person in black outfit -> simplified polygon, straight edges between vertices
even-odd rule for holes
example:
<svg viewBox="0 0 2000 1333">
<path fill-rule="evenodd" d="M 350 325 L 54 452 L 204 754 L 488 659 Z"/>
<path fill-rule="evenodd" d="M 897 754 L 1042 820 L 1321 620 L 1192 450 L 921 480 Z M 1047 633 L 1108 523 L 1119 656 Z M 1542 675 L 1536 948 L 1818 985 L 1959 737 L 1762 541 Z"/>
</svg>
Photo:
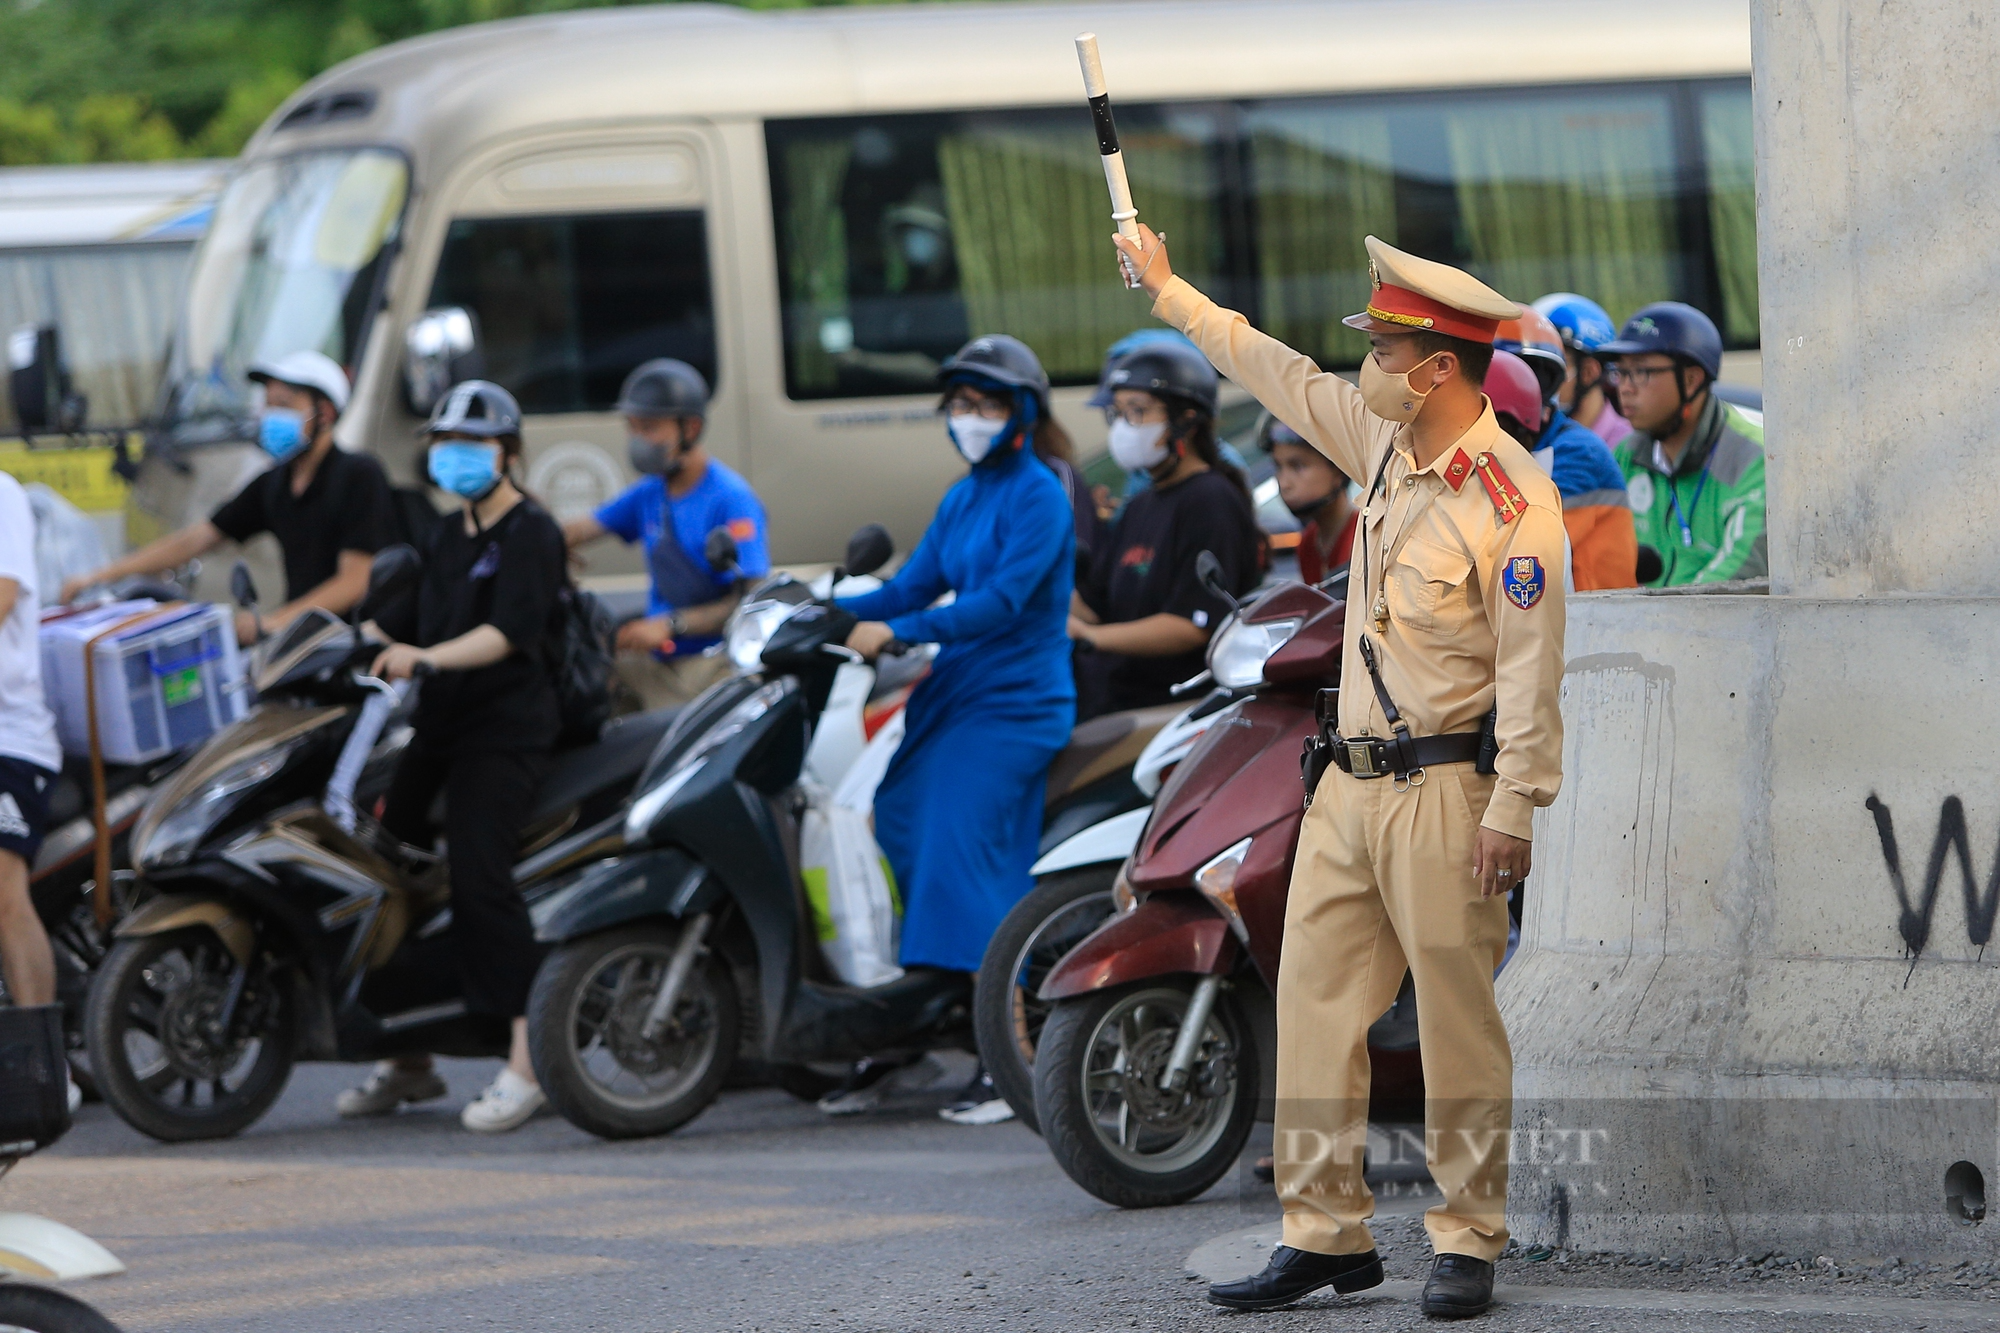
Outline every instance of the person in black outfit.
<svg viewBox="0 0 2000 1333">
<path fill-rule="evenodd" d="M 364 595 L 373 554 L 392 541 L 392 496 L 384 471 L 374 458 L 337 447 L 333 429 L 348 400 L 349 380 L 341 367 L 320 352 L 304 351 L 250 367 L 248 377 L 264 386 L 264 402 L 258 418 L 259 444 L 275 462 L 205 520 L 166 536 L 98 570 L 65 581 L 59 599 L 67 603 L 86 588 L 134 575 L 158 573 L 180 566 L 228 540 L 242 542 L 267 531 L 280 542 L 286 579 L 285 605 L 261 618 L 246 609 L 235 618 L 238 640 L 246 644 L 277 631 L 313 605 L 343 615 Z"/>
<path fill-rule="evenodd" d="M 1109 375 L 1111 454 L 1127 471 L 1147 471 L 1153 484 L 1129 500 L 1073 597 L 1069 636 L 1088 648 L 1078 654 L 1078 721 L 1112 711 L 1171 703 L 1171 686 L 1201 673 L 1207 640 L 1231 608 L 1202 587 L 1195 568 L 1199 553 L 1210 550 L 1221 565 L 1223 585 L 1238 596 L 1255 587 L 1261 577 L 1262 543 L 1243 473 L 1219 457 L 1214 429 L 1219 377 L 1195 348 L 1161 343 L 1130 353 Z"/>
<path fill-rule="evenodd" d="M 429 440 L 426 470 L 435 483 L 463 498 L 463 516 L 439 524 L 426 557 L 410 623 L 377 626 L 395 639 L 375 660 L 374 674 L 393 681 L 423 672 L 411 743 L 387 794 L 383 824 L 392 835 L 415 846 L 432 842 L 429 811 L 442 790 L 452 913 L 450 943 L 469 1012 L 512 1021 L 508 1066 L 461 1118 L 467 1128 L 489 1132 L 516 1129 L 546 1103 L 527 1054 L 525 1007 L 540 956 L 526 907 L 512 879 L 522 831 L 546 772 L 559 728 L 559 708 L 546 652 L 559 627 L 566 544 L 555 520 L 516 487 L 509 474 L 521 456 L 520 412 L 511 394 L 487 381 L 466 381 L 447 393 L 424 430 Z M 364 1086 L 342 1094 L 337 1107 L 344 1117 L 381 1114 L 446 1093 L 427 1056 L 380 1063 Z"/>
</svg>

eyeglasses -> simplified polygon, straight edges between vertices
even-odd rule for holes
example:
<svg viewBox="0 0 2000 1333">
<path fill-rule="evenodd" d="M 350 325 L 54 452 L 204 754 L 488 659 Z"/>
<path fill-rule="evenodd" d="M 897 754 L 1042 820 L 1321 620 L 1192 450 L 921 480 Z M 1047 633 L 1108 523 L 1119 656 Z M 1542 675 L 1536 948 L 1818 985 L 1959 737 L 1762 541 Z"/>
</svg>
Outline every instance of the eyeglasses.
<svg viewBox="0 0 2000 1333">
<path fill-rule="evenodd" d="M 1624 366 L 1613 364 L 1605 368 L 1605 379 L 1609 384 L 1631 383 L 1638 387 L 1649 384 L 1655 377 L 1673 372 L 1678 368 L 1674 365 L 1658 366 Z"/>
<path fill-rule="evenodd" d="M 1122 420 L 1131 425 L 1159 424 L 1169 420 L 1169 413 L 1164 405 L 1155 403 L 1146 405 L 1135 405 L 1122 409 L 1114 405 L 1106 406 L 1103 410 L 1107 425 Z"/>
<path fill-rule="evenodd" d="M 953 416 L 970 414 L 993 420 L 1006 420 L 1013 412 L 1012 404 L 969 394 L 954 394 L 945 404 L 945 414 Z"/>
</svg>

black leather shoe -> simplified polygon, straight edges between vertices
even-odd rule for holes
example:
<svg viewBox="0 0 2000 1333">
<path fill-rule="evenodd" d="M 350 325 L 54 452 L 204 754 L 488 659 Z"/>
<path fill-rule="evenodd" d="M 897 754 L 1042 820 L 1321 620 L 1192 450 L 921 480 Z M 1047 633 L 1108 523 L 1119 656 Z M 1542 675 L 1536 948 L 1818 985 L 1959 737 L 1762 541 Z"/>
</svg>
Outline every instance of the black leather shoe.
<svg viewBox="0 0 2000 1333">
<path fill-rule="evenodd" d="M 1482 1313 L 1491 1306 L 1495 1266 L 1491 1262 L 1464 1255 L 1447 1253 L 1438 1255 L 1422 1293 L 1422 1311 L 1427 1316 L 1446 1318 L 1464 1318 Z"/>
<path fill-rule="evenodd" d="M 1377 1251 L 1342 1255 L 1326 1255 L 1281 1245 L 1275 1249 L 1263 1272 L 1232 1282 L 1211 1284 L 1207 1298 L 1211 1303 L 1236 1310 L 1257 1311 L 1282 1308 L 1321 1288 L 1331 1285 L 1338 1293 L 1349 1293 L 1377 1286 L 1384 1280 L 1383 1265 Z"/>
</svg>

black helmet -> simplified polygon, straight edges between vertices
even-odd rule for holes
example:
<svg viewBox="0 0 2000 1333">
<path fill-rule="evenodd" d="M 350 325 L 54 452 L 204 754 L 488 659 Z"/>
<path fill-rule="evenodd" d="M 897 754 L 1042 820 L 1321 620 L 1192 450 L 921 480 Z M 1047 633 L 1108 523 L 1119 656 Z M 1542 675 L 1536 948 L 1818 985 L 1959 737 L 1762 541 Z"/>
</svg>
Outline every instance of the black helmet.
<svg viewBox="0 0 2000 1333">
<path fill-rule="evenodd" d="M 1219 376 L 1206 357 L 1194 346 L 1171 342 L 1157 342 L 1132 351 L 1106 376 L 1105 388 L 1113 392 L 1123 389 L 1141 390 L 1192 406 L 1212 418 L 1218 412 Z"/>
<path fill-rule="evenodd" d="M 1715 325 L 1704 313 L 1684 303 L 1668 301 L 1644 306 L 1626 322 L 1618 338 L 1595 349 L 1600 358 L 1659 353 L 1702 368 L 1712 382 L 1720 376 L 1723 344 Z"/>
<path fill-rule="evenodd" d="M 514 397 L 501 386 L 486 380 L 467 380 L 454 385 L 438 403 L 429 420 L 419 433 L 425 436 L 459 433 L 488 439 L 520 433 L 522 424 L 521 411 Z"/>
<path fill-rule="evenodd" d="M 1025 343 L 1007 334 L 984 335 L 968 343 L 940 366 L 939 379 L 948 383 L 968 378 L 988 380 L 1015 389 L 1025 390 L 1045 408 L 1050 384 L 1049 378 L 1036 355 Z"/>
<path fill-rule="evenodd" d="M 691 364 L 672 358 L 656 358 L 641 364 L 626 377 L 613 410 L 623 415 L 650 418 L 706 417 L 710 391 L 705 379 Z"/>
</svg>

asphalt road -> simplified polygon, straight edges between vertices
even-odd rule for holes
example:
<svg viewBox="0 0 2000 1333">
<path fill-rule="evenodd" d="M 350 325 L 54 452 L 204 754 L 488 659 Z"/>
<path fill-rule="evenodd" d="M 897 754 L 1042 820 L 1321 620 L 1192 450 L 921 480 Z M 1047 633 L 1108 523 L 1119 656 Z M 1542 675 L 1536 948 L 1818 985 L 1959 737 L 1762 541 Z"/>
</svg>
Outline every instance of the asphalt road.
<svg viewBox="0 0 2000 1333">
<path fill-rule="evenodd" d="M 0 1182 L 0 1207 L 54 1216 L 95 1236 L 128 1263 L 128 1274 L 74 1288 L 131 1331 L 303 1333 L 409 1330 L 988 1330 L 1205 1330 L 1408 1329 L 1424 1325 L 1413 1301 L 1425 1262 L 1411 1202 L 1390 1205 L 1379 1229 L 1392 1267 L 1388 1286 L 1362 1298 L 1321 1297 L 1290 1313 L 1241 1317 L 1203 1304 L 1201 1279 L 1258 1267 L 1278 1212 L 1267 1188 L 1232 1178 L 1188 1207 L 1133 1213 L 1103 1207 L 1062 1176 L 1036 1138 L 1017 1125 L 960 1129 L 934 1118 L 945 1091 L 909 1094 L 865 1117 L 835 1121 L 773 1089 L 735 1092 L 672 1138 L 610 1145 L 546 1117 L 509 1136 L 476 1137 L 458 1127 L 455 1111 L 483 1085 L 492 1065 L 449 1062 L 453 1098 L 439 1107 L 357 1125 L 336 1120 L 330 1099 L 357 1071 L 323 1066 L 300 1070 L 273 1114 L 230 1143 L 167 1147 L 139 1137 L 100 1106 L 86 1107 L 69 1139 Z M 2000 1307 L 1980 1294 L 1924 1288 L 1914 1297 L 1811 1280 L 1722 1283 L 1648 1277 L 1646 1270 L 1502 1262 L 1507 1302 L 1476 1326 L 1494 1330 L 1817 1330 L 1991 1327 Z"/>
</svg>

